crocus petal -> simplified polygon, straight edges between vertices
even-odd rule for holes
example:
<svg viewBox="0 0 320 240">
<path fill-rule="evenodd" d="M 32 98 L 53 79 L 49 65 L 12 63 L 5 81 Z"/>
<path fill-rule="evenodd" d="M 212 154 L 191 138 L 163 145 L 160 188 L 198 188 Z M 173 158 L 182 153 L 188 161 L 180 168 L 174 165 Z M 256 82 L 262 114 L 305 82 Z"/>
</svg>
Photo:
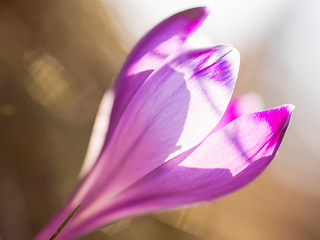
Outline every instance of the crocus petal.
<svg viewBox="0 0 320 240">
<path fill-rule="evenodd" d="M 144 36 L 136 45 L 128 57 L 119 75 L 115 88 L 115 100 L 110 121 L 110 125 L 105 145 L 107 144 L 121 116 L 132 98 L 140 87 L 152 72 L 170 55 L 180 48 L 188 37 L 190 35 L 200 26 L 207 16 L 208 13 L 206 7 L 198 7 L 178 13 L 172 16 L 160 23 Z"/>
<path fill-rule="evenodd" d="M 82 168 L 79 175 L 79 179 L 86 175 L 95 164 L 101 152 L 105 139 L 109 124 L 110 117 L 113 104 L 114 100 L 114 90 L 107 90 L 104 95 L 101 101 L 99 108 L 93 128 L 92 133 L 87 151 Z"/>
<path fill-rule="evenodd" d="M 199 7 L 197 8 L 189 9 L 174 15 L 165 20 L 160 23 L 150 31 L 138 42 L 129 55 L 124 65 L 119 74 L 115 87 L 116 99 L 109 100 L 111 96 L 110 89 L 107 93 L 108 103 L 114 104 L 114 108 L 109 109 L 110 106 L 103 102 L 101 104 L 96 121 L 100 122 L 95 124 L 97 131 L 93 130 L 93 134 L 91 137 L 89 146 L 82 169 L 79 175 L 81 179 L 92 167 L 98 159 L 99 154 L 97 150 L 101 150 L 106 145 L 114 130 L 123 112 L 136 92 L 152 72 L 171 54 L 179 50 L 190 35 L 200 26 L 209 13 L 205 7 Z M 110 122 L 110 113 L 112 109 L 112 116 Z M 103 124 L 103 117 L 107 122 Z M 103 111 L 103 115 L 99 113 Z M 111 92 L 114 96 L 114 91 Z"/>
<path fill-rule="evenodd" d="M 53 218 L 37 239 L 43 238 L 48 235 L 48 231 L 58 227 L 76 206 L 82 203 L 82 206 L 64 231 L 60 233 L 57 239 L 72 239 L 74 234 L 83 234 L 82 230 L 73 233 L 72 228 L 89 222 L 115 202 L 116 195 L 137 180 L 156 168 L 168 159 L 184 151 L 193 147 L 206 137 L 219 121 L 228 105 L 233 91 L 239 68 L 239 54 L 237 50 L 229 46 L 217 46 L 211 49 L 196 50 L 183 53 L 153 73 L 137 92 L 123 114 L 109 143 L 88 175 L 80 182 L 75 191 L 67 202 Z"/>
<path fill-rule="evenodd" d="M 35 240 L 49 239 L 59 226 L 79 204 L 83 205 L 55 240 L 69 240 L 81 236 L 102 226 L 125 217 L 138 215 L 208 200 L 212 200 L 243 187 L 259 175 L 274 157 L 286 130 L 294 107 L 290 105 L 248 115 L 231 121 L 237 117 L 234 105 L 229 105 L 230 110 L 221 118 L 225 112 L 231 98 L 239 68 L 239 52 L 229 46 L 218 46 L 208 49 L 187 51 L 182 46 L 187 37 L 198 28 L 208 14 L 205 8 L 195 8 L 177 14 L 162 22 L 148 33 L 134 48 L 120 72 L 114 91 L 106 93 L 101 104 L 86 158 L 80 177 L 80 182 L 66 202 L 36 237 Z"/>
<path fill-rule="evenodd" d="M 79 225 L 73 232 L 85 231 L 125 217 L 144 214 L 193 203 L 215 199 L 232 192 L 248 184 L 262 172 L 274 157 L 279 147 L 289 123 L 293 108 L 292 104 L 244 116 L 234 121 L 220 130 L 212 133 L 202 142 L 197 146 L 168 161 L 157 168 L 128 188 L 117 198 L 114 205 L 105 210 L 83 225 Z"/>
<path fill-rule="evenodd" d="M 117 191 L 141 177 L 161 164 L 168 159 L 196 145 L 211 131 L 221 118 L 230 100 L 234 87 L 239 65 L 239 55 L 238 51 L 228 46 L 218 46 L 211 49 L 192 51 L 182 54 L 155 72 L 138 91 L 121 118 L 107 149 L 99 156 L 104 161 L 98 161 L 88 179 L 83 183 L 76 198 L 80 201 L 85 195 L 89 199 L 88 195 L 95 195 L 103 189 L 108 189 L 108 198 L 112 197 L 111 187 Z M 100 201 L 107 201 L 100 196 Z"/>
</svg>

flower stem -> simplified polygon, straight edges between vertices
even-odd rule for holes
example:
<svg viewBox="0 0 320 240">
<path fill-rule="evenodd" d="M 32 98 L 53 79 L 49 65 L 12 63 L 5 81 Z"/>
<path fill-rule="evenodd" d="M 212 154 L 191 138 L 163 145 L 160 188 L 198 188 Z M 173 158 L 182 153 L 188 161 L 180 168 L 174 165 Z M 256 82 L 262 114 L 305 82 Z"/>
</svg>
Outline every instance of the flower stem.
<svg viewBox="0 0 320 240">
<path fill-rule="evenodd" d="M 81 203 L 68 217 L 62 224 L 58 229 L 52 236 L 49 240 L 52 240 L 56 238 L 56 237 L 66 225 L 69 221 L 71 219 L 81 206 Z"/>
</svg>

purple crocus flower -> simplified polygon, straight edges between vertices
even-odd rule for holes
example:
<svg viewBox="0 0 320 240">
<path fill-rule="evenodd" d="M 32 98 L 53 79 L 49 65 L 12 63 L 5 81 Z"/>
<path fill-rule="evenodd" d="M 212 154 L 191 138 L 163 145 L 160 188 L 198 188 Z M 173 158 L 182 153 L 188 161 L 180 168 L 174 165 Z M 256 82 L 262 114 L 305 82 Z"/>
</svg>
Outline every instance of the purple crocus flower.
<svg viewBox="0 0 320 240">
<path fill-rule="evenodd" d="M 179 13 L 163 21 L 141 39 L 128 57 L 120 73 L 114 89 L 107 92 L 102 101 L 94 129 L 86 160 L 80 175 L 79 183 L 69 198 L 56 214 L 35 238 L 37 240 L 49 239 L 71 212 L 81 203 L 81 208 L 56 238 L 62 240 L 73 239 L 120 219 L 214 199 L 239 189 L 253 180 L 261 173 L 274 157 L 284 136 L 293 110 L 293 105 L 286 105 L 276 108 L 239 117 L 227 125 L 234 117 L 215 128 L 225 112 L 230 101 L 239 69 L 239 52 L 231 46 L 216 46 L 211 48 L 196 50 L 187 50 L 182 48 L 183 43 L 201 24 L 207 15 L 207 8 L 194 8 Z"/>
</svg>

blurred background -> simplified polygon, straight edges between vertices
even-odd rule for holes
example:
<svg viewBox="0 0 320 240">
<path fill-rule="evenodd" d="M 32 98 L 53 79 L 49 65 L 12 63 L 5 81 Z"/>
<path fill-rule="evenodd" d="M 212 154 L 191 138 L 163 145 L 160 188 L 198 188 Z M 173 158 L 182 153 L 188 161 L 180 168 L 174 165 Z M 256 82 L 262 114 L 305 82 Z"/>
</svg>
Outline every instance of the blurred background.
<svg viewBox="0 0 320 240">
<path fill-rule="evenodd" d="M 267 109 L 291 102 L 296 106 L 290 126 L 277 156 L 264 173 L 246 188 L 217 201 L 204 205 L 124 220 L 82 238 L 82 240 L 172 239 L 271 240 L 277 239 L 304 240 L 320 239 L 320 130 L 319 124 L 320 80 L 320 1 L 314 0 L 164 0 L 158 1 L 136 0 L 80 0 L 76 1 L 66 0 L 47 1 L 33 0 L 1 0 L 0 5 L 0 240 L 30 240 L 48 220 L 75 186 L 89 140 L 95 116 L 104 91 L 112 84 L 128 52 L 143 34 L 163 19 L 179 11 L 196 6 L 209 6 L 211 10 L 209 17 L 190 40 L 190 44 L 201 46 L 227 43 L 236 47 L 241 53 L 241 66 L 235 93 L 239 95 L 248 92 L 255 92 L 261 96 Z"/>
</svg>

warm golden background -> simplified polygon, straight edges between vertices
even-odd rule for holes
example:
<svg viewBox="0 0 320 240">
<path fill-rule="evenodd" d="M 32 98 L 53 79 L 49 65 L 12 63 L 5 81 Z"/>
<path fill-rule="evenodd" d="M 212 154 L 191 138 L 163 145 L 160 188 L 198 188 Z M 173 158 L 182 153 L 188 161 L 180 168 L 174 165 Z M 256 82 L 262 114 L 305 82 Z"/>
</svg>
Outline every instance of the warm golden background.
<svg viewBox="0 0 320 240">
<path fill-rule="evenodd" d="M 102 2 L 95 0 L 7 0 L 0 3 L 0 240 L 29 240 L 45 224 L 74 187 L 86 150 L 96 112 L 102 95 L 115 78 L 129 50 L 142 34 L 162 19 L 173 13 L 198 4 L 210 5 L 212 13 L 192 41 L 196 44 L 221 43 L 230 43 L 238 48 L 242 56 L 240 72 L 236 90 L 237 94 L 253 91 L 261 95 L 267 108 L 291 102 L 297 106 L 287 134 L 275 160 L 259 178 L 247 187 L 218 201 L 200 206 L 125 220 L 81 239 L 86 240 L 184 239 L 233 240 L 320 240 L 320 150 L 319 105 L 319 99 L 320 27 L 320 5 L 317 1 L 287 0 L 276 1 L 226 0 L 181 1 L 109 0 Z"/>
</svg>

